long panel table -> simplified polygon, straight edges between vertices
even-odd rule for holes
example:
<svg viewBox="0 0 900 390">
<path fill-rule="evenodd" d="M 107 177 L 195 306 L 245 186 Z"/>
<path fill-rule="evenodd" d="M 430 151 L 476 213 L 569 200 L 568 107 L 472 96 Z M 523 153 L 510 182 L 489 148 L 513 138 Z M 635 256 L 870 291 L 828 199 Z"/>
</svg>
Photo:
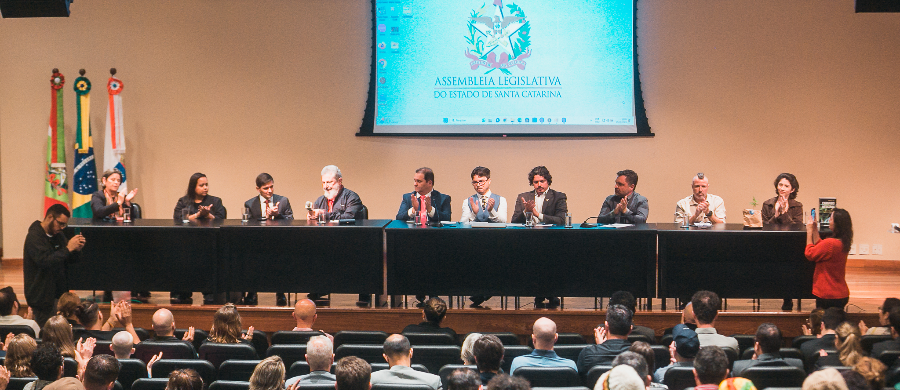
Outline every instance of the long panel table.
<svg viewBox="0 0 900 390">
<path fill-rule="evenodd" d="M 389 294 L 493 295 L 540 296 L 608 296 L 619 290 L 628 290 L 637 297 L 655 297 L 656 230 L 652 223 L 622 229 L 543 227 L 474 228 L 470 225 L 454 224 L 443 227 L 417 227 L 405 221 L 393 221 L 385 229 L 387 252 L 387 288 Z"/>
<path fill-rule="evenodd" d="M 803 225 L 785 226 L 768 226 L 762 229 L 747 230 L 740 224 L 717 224 L 708 229 L 695 228 L 684 229 L 673 223 L 657 224 L 659 243 L 659 298 L 688 297 L 698 290 L 710 290 L 725 298 L 812 298 L 812 281 L 815 264 L 805 259 L 806 233 Z"/>
</svg>

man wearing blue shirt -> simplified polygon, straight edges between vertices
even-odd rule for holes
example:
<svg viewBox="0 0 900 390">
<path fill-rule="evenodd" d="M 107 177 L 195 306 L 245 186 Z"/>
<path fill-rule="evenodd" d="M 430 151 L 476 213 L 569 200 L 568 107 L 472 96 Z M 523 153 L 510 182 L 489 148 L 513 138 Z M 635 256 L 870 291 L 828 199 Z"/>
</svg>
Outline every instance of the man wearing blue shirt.
<svg viewBox="0 0 900 390">
<path fill-rule="evenodd" d="M 514 375 L 516 369 L 520 367 L 538 366 L 541 367 L 569 367 L 577 371 L 576 363 L 572 360 L 560 357 L 552 350 L 558 337 L 556 323 L 545 316 L 535 321 L 533 328 L 532 340 L 534 345 L 534 349 L 530 354 L 517 357 L 513 359 L 510 371 L 510 375 Z"/>
</svg>

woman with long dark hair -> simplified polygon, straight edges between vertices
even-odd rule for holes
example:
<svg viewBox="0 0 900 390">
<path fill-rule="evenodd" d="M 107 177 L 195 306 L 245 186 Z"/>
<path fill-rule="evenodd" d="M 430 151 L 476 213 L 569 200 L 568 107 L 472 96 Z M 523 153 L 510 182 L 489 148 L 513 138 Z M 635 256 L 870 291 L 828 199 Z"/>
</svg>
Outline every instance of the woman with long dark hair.
<svg viewBox="0 0 900 390">
<path fill-rule="evenodd" d="M 206 175 L 198 172 L 191 176 L 187 190 L 186 195 L 179 199 L 174 210 L 174 220 L 182 220 L 182 210 L 185 209 L 189 210 L 189 220 L 193 221 L 209 219 L 225 219 L 227 215 L 227 211 L 220 198 L 214 196 L 208 195 L 209 187 L 208 179 Z"/>
<path fill-rule="evenodd" d="M 845 275 L 847 258 L 853 238 L 852 222 L 849 214 L 845 209 L 835 208 L 829 222 L 833 234 L 830 238 L 820 239 L 818 224 L 815 220 L 807 225 L 807 245 L 805 251 L 805 255 L 808 260 L 816 263 L 813 279 L 813 293 L 816 297 L 816 307 L 826 309 L 830 307 L 837 307 L 843 309 L 848 303 L 850 294 Z"/>
</svg>

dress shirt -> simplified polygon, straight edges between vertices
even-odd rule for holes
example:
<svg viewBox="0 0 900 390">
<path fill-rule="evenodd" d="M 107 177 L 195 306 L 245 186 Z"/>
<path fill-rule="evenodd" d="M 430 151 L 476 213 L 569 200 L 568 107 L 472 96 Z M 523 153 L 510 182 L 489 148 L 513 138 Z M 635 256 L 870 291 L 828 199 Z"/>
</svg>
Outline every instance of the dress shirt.
<svg viewBox="0 0 900 390">
<path fill-rule="evenodd" d="M 0 325 L 26 325 L 32 328 L 37 338 L 41 337 L 40 336 L 40 328 L 37 323 L 33 320 L 23 319 L 25 318 L 15 314 L 5 316 L 0 316 Z"/>
<path fill-rule="evenodd" d="M 259 197 L 260 203 L 261 215 L 265 218 L 269 217 L 268 216 L 268 209 L 274 208 L 274 203 L 272 203 L 271 199 L 267 200 L 261 194 Z M 268 200 L 269 204 L 267 205 L 266 203 Z"/>
<path fill-rule="evenodd" d="M 431 192 L 425 195 L 421 195 L 416 192 L 416 197 L 418 202 L 421 202 L 421 197 L 426 197 L 431 198 Z M 412 207 L 408 210 L 408 215 L 411 219 L 414 218 L 415 213 L 416 209 Z M 432 205 L 431 209 L 427 213 L 429 217 L 433 217 L 436 211 L 436 208 Z M 421 207 L 421 203 L 420 206 L 418 207 Z"/>
<path fill-rule="evenodd" d="M 546 196 L 547 191 L 543 191 L 545 192 L 540 195 L 535 195 L 535 207 L 532 219 L 534 223 L 542 223 L 543 219 L 543 214 L 542 212 L 543 206 Z"/>
<path fill-rule="evenodd" d="M 504 197 L 500 196 L 499 204 L 496 209 L 492 208 L 489 211 L 489 216 L 490 222 L 503 223 L 507 222 L 507 202 Z M 469 197 L 462 205 L 462 215 L 460 221 L 463 222 L 470 222 L 475 220 L 476 214 L 470 208 Z M 485 194 L 479 196 L 478 207 L 487 207 L 492 192 L 489 189 Z"/>
<path fill-rule="evenodd" d="M 739 351 L 738 342 L 734 337 L 728 337 L 717 333 L 716 328 L 706 327 L 699 327 L 694 331 L 697 333 L 700 344 L 701 347 L 708 346 L 728 347 L 737 352 Z"/>
<path fill-rule="evenodd" d="M 522 367 L 531 367 L 535 366 L 540 367 L 569 367 L 577 371 L 578 369 L 575 362 L 569 359 L 563 358 L 558 356 L 554 350 L 548 350 L 534 349 L 530 354 L 519 356 L 513 359 L 510 370 L 510 374 L 514 375 L 517 368 Z"/>
<path fill-rule="evenodd" d="M 698 203 L 694 199 L 692 195 L 678 201 L 676 205 L 675 217 L 674 219 L 676 223 L 682 223 L 686 213 L 689 218 L 693 216 L 696 211 Z M 726 214 L 726 210 L 724 205 L 724 201 L 721 197 L 707 193 L 707 200 L 709 204 L 708 210 L 714 213 L 716 217 L 725 222 Z M 711 222 L 709 218 L 704 214 L 700 222 Z"/>
</svg>

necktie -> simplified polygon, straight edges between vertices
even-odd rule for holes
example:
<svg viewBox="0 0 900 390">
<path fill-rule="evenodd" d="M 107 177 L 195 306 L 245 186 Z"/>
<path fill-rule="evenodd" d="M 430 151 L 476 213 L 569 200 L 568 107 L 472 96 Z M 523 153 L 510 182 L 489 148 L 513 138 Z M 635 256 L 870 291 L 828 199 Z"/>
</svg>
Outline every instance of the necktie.
<svg viewBox="0 0 900 390">
<path fill-rule="evenodd" d="M 482 209 L 487 209 L 487 198 L 486 196 L 482 196 L 481 202 L 482 204 Z"/>
<path fill-rule="evenodd" d="M 269 199 L 266 199 L 265 202 L 265 218 L 268 218 L 269 210 Z"/>
</svg>

